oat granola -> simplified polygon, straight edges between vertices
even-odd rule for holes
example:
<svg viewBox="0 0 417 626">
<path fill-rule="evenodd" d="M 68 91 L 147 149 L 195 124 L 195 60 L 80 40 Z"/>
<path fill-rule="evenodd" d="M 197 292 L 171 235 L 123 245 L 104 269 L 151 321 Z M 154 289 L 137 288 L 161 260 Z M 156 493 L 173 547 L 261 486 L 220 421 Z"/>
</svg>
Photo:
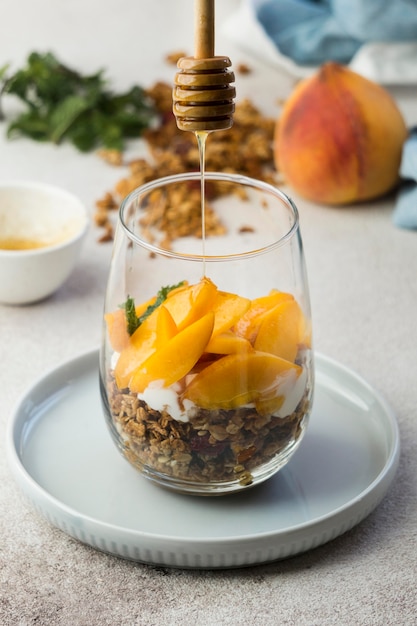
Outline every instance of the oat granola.
<svg viewBox="0 0 417 626">
<path fill-rule="evenodd" d="M 179 130 L 172 112 L 172 86 L 159 81 L 147 92 L 160 116 L 160 124 L 155 128 L 147 130 L 143 136 L 149 152 L 149 158 L 138 158 L 126 163 L 128 174 L 117 182 L 113 191 L 109 191 L 96 204 L 95 224 L 104 229 L 103 241 L 111 240 L 113 233 L 113 211 L 125 196 L 141 185 L 164 176 L 199 170 L 199 153 L 196 139 L 193 133 Z M 207 143 L 206 158 L 207 171 L 233 172 L 275 184 L 279 181 L 274 165 L 273 148 L 274 120 L 264 116 L 249 99 L 237 102 L 232 129 L 211 133 Z M 169 213 L 165 215 L 162 207 L 157 204 L 149 206 L 142 225 L 145 229 L 151 227 L 163 234 L 163 245 L 169 248 L 172 241 L 185 236 L 201 236 L 201 196 L 196 189 L 185 198 L 174 198 Z M 225 233 L 225 227 L 210 203 L 222 193 L 218 187 L 212 185 L 208 192 L 208 201 L 206 231 L 208 237 Z M 120 155 L 102 154 L 107 161 L 120 164 Z"/>
<path fill-rule="evenodd" d="M 304 418 L 308 411 L 310 393 L 307 388 L 295 412 L 284 418 L 271 415 L 261 416 L 252 408 L 243 407 L 235 410 L 200 410 L 187 422 L 177 421 L 169 413 L 152 409 L 127 388 L 120 391 L 111 375 L 106 386 L 110 413 L 123 443 L 122 451 L 128 460 L 141 471 L 159 472 L 177 479 L 199 483 L 216 483 L 237 480 L 243 485 L 252 484 L 252 471 L 267 463 L 300 438 L 304 427 Z"/>
</svg>

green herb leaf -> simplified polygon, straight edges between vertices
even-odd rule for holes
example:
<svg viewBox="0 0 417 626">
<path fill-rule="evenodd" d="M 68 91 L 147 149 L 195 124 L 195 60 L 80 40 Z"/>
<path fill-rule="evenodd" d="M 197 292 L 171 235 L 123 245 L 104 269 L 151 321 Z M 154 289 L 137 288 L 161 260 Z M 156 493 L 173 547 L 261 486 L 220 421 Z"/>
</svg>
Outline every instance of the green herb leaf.
<svg viewBox="0 0 417 626">
<path fill-rule="evenodd" d="M 4 81 L 2 85 L 0 85 L 0 96 L 4 93 L 6 86 L 7 82 L 6 78 L 6 74 L 9 68 L 9 64 L 6 64 L 1 67 L 0 68 L 0 81 Z M 1 105 L 1 101 L 0 103 L 0 121 L 4 120 L 4 114 Z"/>
<path fill-rule="evenodd" d="M 171 291 L 183 285 L 185 281 L 182 281 L 175 285 L 163 287 L 158 291 L 155 301 L 152 305 L 149 305 L 143 314 L 139 318 L 136 313 L 135 304 L 134 299 L 129 296 L 126 301 L 121 307 L 125 309 L 125 313 L 127 324 L 127 328 L 129 335 L 132 335 L 135 331 L 143 322 L 154 311 L 164 302 Z"/>
<path fill-rule="evenodd" d="M 18 122 L 14 122 L 10 124 L 7 130 L 7 137 L 12 138 L 16 136 L 23 135 L 38 141 L 46 141 L 46 137 L 48 132 L 48 121 L 30 109 L 28 112 L 21 114 Z"/>
<path fill-rule="evenodd" d="M 156 299 L 153 304 L 148 306 L 144 313 L 139 318 L 139 325 L 155 310 L 165 301 L 169 293 L 173 290 L 183 285 L 185 281 L 181 281 L 181 282 L 175 285 L 163 287 L 158 291 Z"/>
<path fill-rule="evenodd" d="M 135 306 L 135 302 L 133 298 L 128 297 L 124 305 L 122 305 L 125 310 L 125 315 L 126 317 L 128 334 L 131 336 L 140 325 L 139 319 L 136 314 Z"/>
<path fill-rule="evenodd" d="M 49 125 L 49 133 L 51 141 L 55 143 L 59 143 L 65 133 L 83 112 L 87 110 L 90 106 L 88 102 L 82 97 L 78 95 L 70 95 L 63 100 L 55 107 L 50 116 Z"/>
<path fill-rule="evenodd" d="M 8 66 L 0 67 L 0 93 L 17 96 L 29 108 L 11 121 L 8 127 L 8 138 L 23 135 L 39 141 L 51 141 L 58 144 L 65 139 L 72 142 L 79 150 L 88 151 L 100 146 L 122 150 L 125 139 L 139 136 L 151 123 L 156 114 L 152 102 L 148 99 L 144 90 L 138 86 L 134 86 L 125 93 L 117 94 L 109 89 L 102 70 L 90 75 L 84 75 L 60 62 L 52 53 L 41 54 L 34 52 L 29 55 L 26 65 L 11 76 L 6 76 Z"/>
</svg>

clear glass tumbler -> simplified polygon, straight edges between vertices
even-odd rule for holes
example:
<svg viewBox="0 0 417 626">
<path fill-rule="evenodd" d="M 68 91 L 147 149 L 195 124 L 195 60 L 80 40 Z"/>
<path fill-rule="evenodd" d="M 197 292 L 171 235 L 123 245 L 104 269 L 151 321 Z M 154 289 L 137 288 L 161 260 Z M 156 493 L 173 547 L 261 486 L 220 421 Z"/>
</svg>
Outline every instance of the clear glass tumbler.
<svg viewBox="0 0 417 626">
<path fill-rule="evenodd" d="M 194 171 L 153 181 L 133 191 L 121 204 L 106 295 L 100 361 L 100 384 L 105 417 L 114 441 L 125 458 L 151 481 L 179 492 L 200 495 L 214 495 L 241 491 L 268 479 L 287 463 L 303 438 L 312 404 L 314 377 L 309 294 L 297 209 L 287 196 L 269 184 L 235 174 L 205 173 L 205 235 L 169 237 L 162 231 L 170 214 L 180 235 L 182 221 L 190 221 L 189 203 L 201 201 L 201 174 Z M 221 225 L 211 229 L 214 214 Z"/>
</svg>

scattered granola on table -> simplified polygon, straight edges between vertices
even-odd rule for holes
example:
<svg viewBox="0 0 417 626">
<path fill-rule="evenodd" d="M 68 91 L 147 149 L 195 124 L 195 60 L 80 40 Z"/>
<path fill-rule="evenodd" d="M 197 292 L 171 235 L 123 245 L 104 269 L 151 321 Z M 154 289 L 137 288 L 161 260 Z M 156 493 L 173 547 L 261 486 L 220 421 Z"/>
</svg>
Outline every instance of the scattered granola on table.
<svg viewBox="0 0 417 626">
<path fill-rule="evenodd" d="M 147 129 L 143 135 L 150 157 L 134 159 L 125 164 L 128 169 L 127 175 L 119 180 L 112 191 L 108 192 L 96 203 L 95 224 L 104 229 L 104 240 L 108 241 L 111 237 L 113 222 L 112 212 L 120 203 L 123 198 L 136 188 L 158 178 L 199 169 L 199 156 L 197 142 L 193 133 L 179 130 L 172 112 L 172 88 L 169 84 L 158 82 L 145 93 L 153 103 L 159 115 L 159 124 L 154 128 Z M 275 120 L 264 116 L 249 99 L 237 103 L 232 129 L 212 133 L 207 141 L 206 160 L 207 171 L 237 173 L 275 184 L 277 179 L 273 155 L 273 139 Z M 172 241 L 183 236 L 201 236 L 201 196 L 197 189 L 193 194 L 189 195 L 186 202 L 181 198 L 174 198 L 177 209 L 165 214 L 160 206 L 152 207 L 145 217 L 143 226 L 157 228 L 165 235 L 164 244 L 169 246 Z M 212 186 L 207 197 L 207 236 L 222 234 L 224 227 L 219 216 L 215 212 L 210 202 L 216 198 L 219 190 Z M 109 162 L 120 162 L 117 155 L 103 153 L 103 157 Z"/>
<path fill-rule="evenodd" d="M 173 65 L 176 65 L 179 59 L 188 55 L 187 54 L 186 52 L 182 50 L 177 50 L 179 51 L 174 51 L 166 55 L 165 60 L 169 63 Z"/>
</svg>

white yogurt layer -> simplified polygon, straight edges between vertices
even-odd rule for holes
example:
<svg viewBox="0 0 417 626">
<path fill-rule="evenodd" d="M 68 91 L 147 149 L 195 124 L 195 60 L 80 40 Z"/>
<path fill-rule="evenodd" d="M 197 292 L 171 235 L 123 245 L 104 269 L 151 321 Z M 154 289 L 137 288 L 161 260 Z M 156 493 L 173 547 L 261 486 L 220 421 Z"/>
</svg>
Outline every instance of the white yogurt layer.
<svg viewBox="0 0 417 626">
<path fill-rule="evenodd" d="M 273 414 L 283 418 L 291 414 L 295 411 L 305 392 L 307 380 L 307 373 L 304 367 L 301 374 L 297 377 L 296 372 L 292 371 L 288 372 L 283 381 L 279 385 L 279 395 L 283 395 L 285 397 L 284 402 L 280 409 Z"/>
<path fill-rule="evenodd" d="M 189 400 L 185 399 L 181 406 L 178 395 L 179 387 L 175 384 L 167 388 L 163 387 L 164 380 L 153 381 L 142 393 L 138 394 L 138 398 L 143 401 L 152 409 L 161 412 L 165 409 L 176 421 L 187 422 L 197 413 L 198 408 L 194 403 Z M 302 373 L 297 377 L 296 371 L 290 371 L 280 379 L 277 391 L 277 395 L 284 396 L 284 401 L 280 409 L 273 414 L 278 417 L 284 418 L 293 413 L 304 395 L 307 381 L 307 373 L 303 367 Z M 242 408 L 254 408 L 254 403 L 242 406 Z"/>
<path fill-rule="evenodd" d="M 188 422 L 191 417 L 195 414 L 198 409 L 192 401 L 184 399 L 182 407 L 179 402 L 178 389 L 176 385 L 166 388 L 163 387 L 163 381 L 159 380 L 151 382 L 143 393 L 138 394 L 138 398 L 146 403 L 151 409 L 161 412 L 165 409 L 175 420 L 183 422 Z"/>
<path fill-rule="evenodd" d="M 152 409 L 160 412 L 165 411 L 171 415 L 173 419 L 183 422 L 188 422 L 197 413 L 198 408 L 192 401 L 185 399 L 180 403 L 179 399 L 180 385 L 174 384 L 169 387 L 164 387 L 164 380 L 157 380 L 151 382 L 145 390 L 137 395 L 138 399 L 142 400 Z M 307 381 L 307 371 L 303 367 L 301 373 L 298 377 L 295 370 L 291 370 L 279 377 L 277 388 L 277 396 L 284 396 L 284 401 L 279 410 L 275 411 L 274 416 L 284 418 L 290 415 L 295 411 L 305 392 Z M 120 353 L 114 352 L 111 359 L 111 366 L 113 370 L 117 363 Z M 254 403 L 242 406 L 242 408 L 254 408 Z"/>
</svg>

